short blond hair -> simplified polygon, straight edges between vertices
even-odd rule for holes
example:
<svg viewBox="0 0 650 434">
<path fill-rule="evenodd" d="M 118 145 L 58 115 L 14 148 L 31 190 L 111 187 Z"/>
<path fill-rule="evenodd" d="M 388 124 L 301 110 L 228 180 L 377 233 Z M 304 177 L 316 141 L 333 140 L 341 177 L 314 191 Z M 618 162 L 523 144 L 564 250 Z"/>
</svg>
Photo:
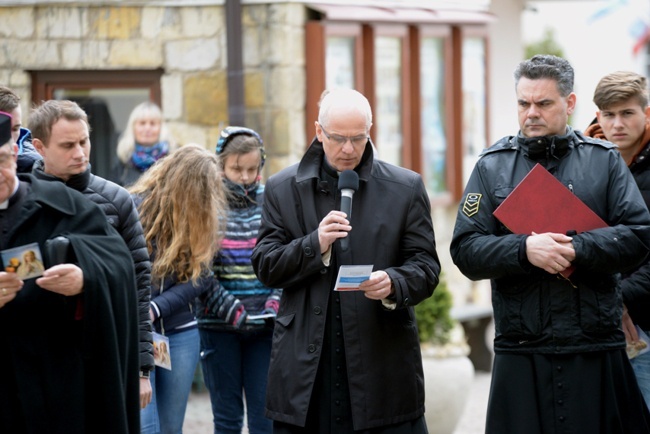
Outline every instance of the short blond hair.
<svg viewBox="0 0 650 434">
<path fill-rule="evenodd" d="M 593 101 L 600 110 L 605 110 L 614 105 L 632 99 L 636 99 L 641 107 L 644 109 L 648 106 L 648 87 L 646 78 L 636 73 L 629 71 L 619 71 L 604 76 L 599 82 L 594 92 Z"/>
</svg>

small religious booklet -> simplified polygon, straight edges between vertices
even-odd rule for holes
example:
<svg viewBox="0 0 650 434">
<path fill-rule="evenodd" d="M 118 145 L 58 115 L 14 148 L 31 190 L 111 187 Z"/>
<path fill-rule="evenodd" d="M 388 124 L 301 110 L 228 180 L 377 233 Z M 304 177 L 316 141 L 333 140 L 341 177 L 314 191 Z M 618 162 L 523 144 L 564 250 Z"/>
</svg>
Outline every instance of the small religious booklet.
<svg viewBox="0 0 650 434">
<path fill-rule="evenodd" d="M 170 348 L 169 339 L 167 336 L 160 334 L 156 332 L 152 332 L 153 338 L 154 359 L 155 365 L 165 369 L 172 370 L 170 352 Z"/>
<path fill-rule="evenodd" d="M 583 202 L 542 166 L 538 163 L 533 168 L 497 208 L 493 213 L 509 230 L 516 234 L 524 234 L 552 232 L 565 234 L 570 233 L 577 233 L 608 226 L 603 220 Z M 570 267 L 559 274 L 568 279 L 576 267 Z"/>
<path fill-rule="evenodd" d="M 0 251 L 1 258 L 6 272 L 13 272 L 17 273 L 18 277 L 24 280 L 42 276 L 43 272 L 45 268 L 41 251 L 38 243 L 36 242 L 17 247 Z"/>
</svg>

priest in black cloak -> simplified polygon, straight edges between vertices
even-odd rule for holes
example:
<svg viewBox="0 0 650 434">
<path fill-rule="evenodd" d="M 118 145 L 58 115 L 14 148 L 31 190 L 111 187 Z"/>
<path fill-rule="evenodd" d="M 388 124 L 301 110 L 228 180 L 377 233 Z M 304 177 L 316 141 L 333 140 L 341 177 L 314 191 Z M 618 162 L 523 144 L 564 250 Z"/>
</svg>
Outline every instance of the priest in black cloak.
<svg viewBox="0 0 650 434">
<path fill-rule="evenodd" d="M 100 208 L 82 195 L 60 183 L 41 181 L 28 174 L 16 175 L 16 146 L 11 137 L 11 116 L 0 111 L 0 254 L 3 264 L 0 273 L 0 433 L 59 434 L 139 434 L 139 370 L 136 286 L 132 259 L 128 249 L 119 234 L 110 226 Z M 26 249 L 35 250 L 45 263 L 44 275 L 22 280 L 8 266 L 11 258 Z M 59 244 L 51 240 L 61 236 Z"/>
</svg>

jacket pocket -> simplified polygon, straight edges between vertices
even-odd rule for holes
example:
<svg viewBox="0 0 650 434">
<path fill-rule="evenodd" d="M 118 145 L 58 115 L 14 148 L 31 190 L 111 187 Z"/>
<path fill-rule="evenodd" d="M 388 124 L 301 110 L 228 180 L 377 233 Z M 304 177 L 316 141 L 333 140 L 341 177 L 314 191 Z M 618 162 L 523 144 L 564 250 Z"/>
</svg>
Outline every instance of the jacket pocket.
<svg viewBox="0 0 650 434">
<path fill-rule="evenodd" d="M 289 327 L 292 323 L 295 316 L 295 312 L 290 314 L 284 315 L 276 317 L 276 322 L 282 326 L 285 327 Z"/>
<path fill-rule="evenodd" d="M 604 276 L 602 281 L 594 281 L 589 285 L 579 285 L 579 298 L 580 320 L 581 328 L 586 332 L 600 333 L 613 331 L 619 328 L 622 315 L 622 304 L 620 300 L 620 290 L 614 278 L 610 276 Z"/>
<path fill-rule="evenodd" d="M 498 332 L 506 338 L 528 338 L 541 335 L 542 329 L 540 293 L 539 288 L 529 284 L 510 285 L 504 282 L 499 282 L 498 290 L 493 292 L 494 301 L 494 317 L 499 319 L 496 328 Z"/>
<path fill-rule="evenodd" d="M 283 360 L 293 353 L 290 340 L 283 340 L 284 337 L 293 324 L 295 316 L 295 313 L 277 316 L 275 320 L 275 326 L 273 330 L 271 356 L 271 360 Z M 285 359 L 279 366 L 285 366 L 284 364 L 289 362 Z"/>
<path fill-rule="evenodd" d="M 510 194 L 514 189 L 514 187 L 498 187 L 494 189 L 494 196 L 497 200 L 499 204 L 505 200 Z"/>
<path fill-rule="evenodd" d="M 275 320 L 275 325 L 273 335 L 273 342 L 282 338 L 282 336 L 286 333 L 287 329 L 290 329 L 293 323 L 295 317 L 295 313 L 291 313 L 285 315 L 277 316 Z"/>
</svg>

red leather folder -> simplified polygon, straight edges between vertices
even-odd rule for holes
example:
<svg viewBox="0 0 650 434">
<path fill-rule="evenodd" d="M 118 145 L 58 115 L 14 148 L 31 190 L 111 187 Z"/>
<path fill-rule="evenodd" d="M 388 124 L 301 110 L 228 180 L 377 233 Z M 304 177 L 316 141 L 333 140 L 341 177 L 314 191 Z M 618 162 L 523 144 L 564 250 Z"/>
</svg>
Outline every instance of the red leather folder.
<svg viewBox="0 0 650 434">
<path fill-rule="evenodd" d="M 608 226 L 603 220 L 540 164 L 536 164 L 533 168 L 515 188 L 493 213 L 508 229 L 517 234 L 524 234 L 552 232 L 565 234 L 571 230 L 577 233 Z M 567 279 L 574 270 L 574 267 L 569 267 L 561 273 Z"/>
</svg>

